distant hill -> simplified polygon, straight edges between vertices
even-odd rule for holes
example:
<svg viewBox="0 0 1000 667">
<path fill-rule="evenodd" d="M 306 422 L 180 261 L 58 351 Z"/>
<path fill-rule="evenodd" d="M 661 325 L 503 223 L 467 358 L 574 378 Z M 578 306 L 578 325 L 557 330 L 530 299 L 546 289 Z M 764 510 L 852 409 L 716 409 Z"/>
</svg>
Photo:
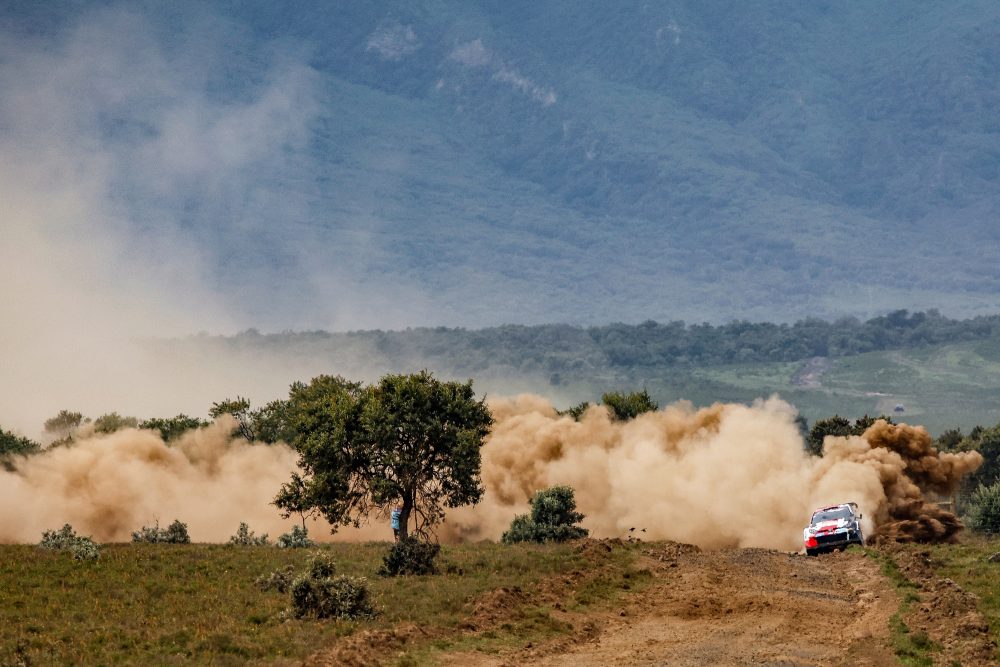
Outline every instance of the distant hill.
<svg viewBox="0 0 1000 667">
<path fill-rule="evenodd" d="M 250 320 L 275 328 L 321 322 L 378 322 L 394 328 L 423 323 L 475 326 L 545 322 L 793 320 L 811 315 L 867 317 L 896 308 L 938 308 L 952 316 L 994 312 L 1000 304 L 999 226 L 1000 194 L 1000 4 L 986 0 L 939 3 L 783 1 L 727 2 L 405 0 L 285 3 L 219 0 L 196 4 L 135 3 L 131 9 L 149 17 L 168 64 L 187 48 L 214 53 L 201 84 L 212 98 L 238 100 L 257 92 L 275 55 L 300 60 L 312 70 L 308 134 L 303 143 L 258 164 L 254 192 L 234 193 L 221 203 L 196 190 L 157 206 L 169 208 L 214 262 L 213 278 Z M 57 34 L 104 2 L 9 2 L 4 22 L 12 29 Z M 211 49 L 189 35 L 205 12 L 217 14 Z M 119 189 L 140 218 L 152 195 L 126 184 Z M 112 117 L 107 132 L 129 141 L 130 124 Z"/>
<path fill-rule="evenodd" d="M 398 331 L 244 333 L 234 336 L 203 336 L 150 342 L 161 358 L 174 358 L 183 366 L 200 359 L 216 367 L 238 368 L 244 378 L 282 376 L 286 383 L 326 373 L 371 380 L 386 372 L 409 372 L 426 368 L 446 377 L 473 378 L 479 391 L 504 394 L 533 391 L 550 397 L 564 408 L 583 400 L 593 401 L 609 390 L 646 388 L 661 404 L 684 399 L 703 405 L 719 401 L 747 402 L 776 393 L 795 405 L 810 421 L 838 413 L 853 418 L 884 413 L 934 430 L 1000 423 L 1000 315 L 957 321 L 934 312 L 912 313 L 898 311 L 866 321 L 843 319 L 832 323 L 810 318 L 791 325 L 739 322 L 718 326 L 647 322 L 637 325 L 618 324 L 588 328 L 566 325 L 512 326 L 475 330 L 441 328 Z M 265 399 L 282 395 L 280 382 Z"/>
</svg>

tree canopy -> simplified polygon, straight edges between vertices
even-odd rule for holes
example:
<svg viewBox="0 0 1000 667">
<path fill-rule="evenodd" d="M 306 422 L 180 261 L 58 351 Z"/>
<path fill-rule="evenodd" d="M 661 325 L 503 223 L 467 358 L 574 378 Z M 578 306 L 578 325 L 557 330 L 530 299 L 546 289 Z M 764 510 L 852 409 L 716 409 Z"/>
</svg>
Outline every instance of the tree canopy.
<svg viewBox="0 0 1000 667">
<path fill-rule="evenodd" d="M 826 436 L 840 436 L 861 435 L 878 420 L 884 420 L 891 424 L 895 422 L 889 417 L 883 414 L 876 418 L 866 414 L 852 422 L 848 419 L 839 415 L 816 421 L 808 433 L 806 440 L 806 448 L 812 455 L 822 456 L 824 440 Z"/>
<path fill-rule="evenodd" d="M 8 470 L 13 469 L 12 456 L 26 456 L 40 452 L 41 448 L 39 444 L 25 437 L 17 435 L 0 428 L 0 466 Z"/>
<path fill-rule="evenodd" d="M 295 474 L 282 488 L 274 502 L 287 515 L 315 508 L 334 526 L 357 525 L 374 513 L 382 516 L 396 503 L 401 507 L 400 536 L 406 538 L 412 525 L 415 533 L 426 536 L 443 518 L 445 508 L 478 502 L 483 492 L 480 480 L 480 448 L 493 420 L 483 400 L 475 397 L 471 382 L 443 382 L 424 371 L 412 374 L 389 374 L 370 387 L 332 376 L 318 376 L 307 385 L 295 383 L 284 406 L 274 406 L 274 412 L 281 415 L 289 444 L 297 450 L 303 475 Z"/>
</svg>

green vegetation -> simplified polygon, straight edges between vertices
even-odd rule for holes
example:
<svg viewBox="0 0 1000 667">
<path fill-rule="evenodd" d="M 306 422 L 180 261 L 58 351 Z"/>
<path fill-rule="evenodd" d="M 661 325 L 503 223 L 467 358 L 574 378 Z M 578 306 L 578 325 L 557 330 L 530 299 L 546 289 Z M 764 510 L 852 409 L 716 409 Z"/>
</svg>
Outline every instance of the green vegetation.
<svg viewBox="0 0 1000 667">
<path fill-rule="evenodd" d="M 71 525 L 67 523 L 59 531 L 49 530 L 44 531 L 38 547 L 48 550 L 69 552 L 75 560 L 95 560 L 99 558 L 100 552 L 99 547 L 91 538 L 77 535 Z"/>
<path fill-rule="evenodd" d="M 100 416 L 94 420 L 94 430 L 99 433 L 112 433 L 125 428 L 137 428 L 139 424 L 138 418 L 127 416 L 120 416 L 117 412 L 113 412 Z"/>
<path fill-rule="evenodd" d="M 994 534 L 1000 533 L 1000 480 L 989 486 L 980 485 L 968 500 L 968 526 L 979 533 Z"/>
<path fill-rule="evenodd" d="M 157 521 L 153 527 L 142 526 L 139 530 L 132 533 L 132 543 L 139 543 L 185 544 L 190 544 L 190 539 L 187 528 L 187 524 L 175 519 L 166 529 L 160 529 Z"/>
<path fill-rule="evenodd" d="M 809 421 L 838 414 L 852 420 L 867 415 L 888 414 L 898 421 L 923 424 L 933 433 L 1000 422 L 1000 318 L 995 316 L 961 320 L 947 318 L 934 311 L 915 313 L 899 311 L 863 322 L 851 318 L 828 322 L 812 319 L 790 324 L 735 322 L 719 326 L 652 322 L 585 327 L 567 325 L 505 326 L 483 329 L 417 328 L 400 331 L 313 332 L 269 334 L 248 331 L 233 337 L 200 336 L 151 342 L 160 355 L 199 358 L 205 354 L 244 360 L 261 355 L 299 367 L 306 359 L 335 368 L 355 369 L 358 376 L 423 366 L 446 378 L 475 378 L 477 388 L 495 395 L 527 391 L 553 396 L 574 415 L 604 395 L 644 386 L 651 402 L 663 405 L 683 398 L 701 406 L 720 401 L 748 402 L 776 393 L 796 406 Z M 286 437 L 282 412 L 286 402 L 280 400 L 254 411 L 240 400 L 218 402 L 214 408 L 246 415 L 256 438 L 267 442 Z"/>
<path fill-rule="evenodd" d="M 7 470 L 11 470 L 14 468 L 13 457 L 18 456 L 26 456 L 35 454 L 41 451 L 41 446 L 37 443 L 25 437 L 16 435 L 0 428 L 0 466 Z"/>
<path fill-rule="evenodd" d="M 198 418 L 188 416 L 184 414 L 179 414 L 174 417 L 166 418 L 151 418 L 139 422 L 138 427 L 142 429 L 157 430 L 164 441 L 170 441 L 179 437 L 189 430 L 203 427 L 209 425 L 209 422 Z"/>
<path fill-rule="evenodd" d="M 905 576 L 890 555 L 870 549 L 864 549 L 866 554 L 880 563 L 882 573 L 889 579 L 900 598 L 900 608 L 890 619 L 891 637 L 896 654 L 902 664 L 914 667 L 929 667 L 934 664 L 931 653 L 939 648 L 922 632 L 912 633 L 903 618 L 913 603 L 919 602 L 918 587 Z"/>
<path fill-rule="evenodd" d="M 861 435 L 876 421 L 880 419 L 892 424 L 893 420 L 889 417 L 882 415 L 876 418 L 866 415 L 852 422 L 838 415 L 830 418 L 817 420 L 809 431 L 806 438 L 806 447 L 809 452 L 818 456 L 822 454 L 823 443 L 826 436 L 856 436 Z"/>
<path fill-rule="evenodd" d="M 290 532 L 280 535 L 276 543 L 279 548 L 306 548 L 315 546 L 314 542 L 308 538 L 308 529 L 304 526 L 293 526 Z"/>
<path fill-rule="evenodd" d="M 82 568 L 67 557 L 32 546 L 0 545 L 0 656 L 21 656 L 34 664 L 109 664 L 126 656 L 135 664 L 163 664 L 175 660 L 203 664 L 240 664 L 299 659 L 340 637 L 366 628 L 389 629 L 403 623 L 416 623 L 425 633 L 406 649 L 418 656 L 453 647 L 484 648 L 529 641 L 569 630 L 565 623 L 553 623 L 549 603 L 572 608 L 603 604 L 644 581 L 633 565 L 637 552 L 628 546 L 617 546 L 597 556 L 572 545 L 468 545 L 443 547 L 441 574 L 434 577 L 375 577 L 387 545 L 383 543 L 329 545 L 318 549 L 335 561 L 337 574 L 367 578 L 372 601 L 382 613 L 368 621 L 299 619 L 284 621 L 290 593 L 262 589 L 254 582 L 279 570 L 303 571 L 311 555 L 294 549 L 235 549 L 222 545 L 178 545 L 136 544 L 104 545 L 101 559 Z M 502 619 L 484 619 L 477 631 L 468 631 L 469 613 L 477 596 L 498 590 L 534 591 L 543 581 L 564 582 L 567 572 L 581 573 L 567 589 L 552 588 L 552 601 L 525 599 L 501 609 Z"/>
<path fill-rule="evenodd" d="M 256 536 L 254 532 L 250 530 L 247 523 L 241 522 L 236 533 L 230 537 L 228 544 L 235 546 L 264 546 L 268 545 L 268 535 L 264 534 L 260 536 Z"/>
<path fill-rule="evenodd" d="M 643 413 L 655 411 L 660 407 L 650 396 L 645 388 L 640 392 L 608 392 L 602 395 L 601 402 L 610 409 L 612 416 L 619 421 L 628 421 Z"/>
<path fill-rule="evenodd" d="M 393 544 L 383 561 L 383 566 L 378 570 L 379 575 L 388 577 L 406 575 L 432 575 L 438 573 L 436 561 L 441 549 L 439 544 L 420 540 L 413 536 L 408 536 L 401 538 Z"/>
<path fill-rule="evenodd" d="M 502 535 L 502 543 L 511 544 L 521 542 L 560 542 L 585 537 L 588 533 L 587 529 L 577 525 L 585 516 L 577 511 L 573 488 L 566 486 L 556 486 L 536 492 L 530 501 L 531 509 L 530 515 L 518 515 L 512 520 L 511 528 Z"/>
<path fill-rule="evenodd" d="M 931 565 L 940 576 L 950 578 L 965 590 L 978 596 L 978 607 L 989 624 L 992 638 L 1000 645 L 1000 555 L 1000 538 L 996 535 L 985 536 L 965 534 L 960 544 L 935 545 L 923 548 L 929 549 Z"/>
<path fill-rule="evenodd" d="M 377 615 L 371 600 L 367 578 L 335 574 L 335 563 L 328 553 L 316 552 L 310 558 L 303 573 L 293 579 L 289 587 L 291 595 L 291 611 L 295 618 L 310 617 L 320 619 L 334 618 L 339 619 L 357 619 L 372 618 Z"/>
<path fill-rule="evenodd" d="M 274 503 L 287 515 L 318 510 L 333 526 L 354 525 L 374 512 L 381 512 L 398 503 L 401 509 L 399 535 L 403 539 L 409 534 L 411 515 L 414 520 L 414 533 L 426 537 L 443 518 L 445 508 L 477 503 L 483 492 L 479 477 L 481 459 L 479 450 L 493 420 L 483 399 L 476 400 L 471 382 L 441 382 L 425 371 L 407 375 L 386 375 L 371 387 L 332 376 L 318 376 L 308 384 L 294 383 L 282 410 L 289 443 L 298 453 L 302 474 L 293 473 L 291 481 L 283 485 Z"/>
</svg>

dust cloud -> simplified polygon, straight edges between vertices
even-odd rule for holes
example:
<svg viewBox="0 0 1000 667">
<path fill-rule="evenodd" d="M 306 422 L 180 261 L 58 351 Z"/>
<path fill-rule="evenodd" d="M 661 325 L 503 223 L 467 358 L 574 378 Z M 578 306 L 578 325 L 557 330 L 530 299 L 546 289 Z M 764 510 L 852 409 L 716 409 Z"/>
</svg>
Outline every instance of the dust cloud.
<svg viewBox="0 0 1000 667">
<path fill-rule="evenodd" d="M 70 446 L 52 448 L 41 454 L 16 461 L 16 471 L 0 473 L 0 542 L 38 542 L 43 530 L 57 528 L 68 522 L 80 533 L 103 542 L 130 541 L 131 531 L 158 521 L 163 529 L 176 518 L 187 524 L 193 542 L 226 542 L 244 520 L 257 534 L 268 533 L 272 540 L 299 522 L 298 516 L 284 521 L 270 502 L 296 466 L 296 455 L 288 446 L 253 444 L 231 436 L 235 422 L 226 415 L 204 429 L 192 430 L 168 445 L 153 431 L 132 429 L 80 438 Z M 311 539 L 331 539 L 329 527 L 325 522 L 307 523 Z M 342 535 L 342 539 L 377 539 L 373 533 L 356 532 Z"/>
<path fill-rule="evenodd" d="M 814 508 L 853 500 L 861 506 L 865 534 L 876 540 L 950 541 L 962 527 L 958 518 L 934 504 L 926 494 L 946 494 L 982 462 L 979 453 L 938 453 L 924 428 L 876 422 L 863 436 L 827 438 L 822 459 L 806 454 L 793 407 L 775 397 L 748 405 L 719 404 L 697 410 L 684 401 L 627 422 L 614 421 L 604 406 L 592 406 L 578 422 L 558 414 L 550 402 L 538 396 L 526 395 L 491 402 L 495 424 L 482 450 L 484 498 L 478 505 L 450 510 L 439 536 L 448 542 L 499 538 L 516 514 L 526 512 L 533 492 L 557 484 L 571 485 L 593 536 L 675 540 L 707 548 L 760 547 L 794 550 L 801 548 L 801 531 Z M 226 542 L 242 520 L 273 537 L 290 529 L 297 519 L 282 520 L 271 500 L 296 467 L 296 453 L 285 445 L 252 444 L 233 436 L 234 421 L 225 416 L 208 427 L 191 431 L 168 445 L 155 432 L 130 429 L 107 435 L 84 434 L 73 444 L 17 461 L 14 472 L 0 472 L 0 542 L 36 542 L 42 530 L 68 523 L 101 541 L 128 541 L 131 531 L 159 520 L 163 526 L 177 518 L 188 524 L 193 541 Z M 341 529 L 333 536 L 325 521 L 309 525 L 314 539 L 385 540 L 391 536 L 383 517 L 375 516 L 361 529 Z"/>
<path fill-rule="evenodd" d="M 557 484 L 572 485 L 586 525 L 596 537 L 640 536 L 644 539 L 668 539 L 708 548 L 739 547 L 801 548 L 801 532 L 814 508 L 852 500 L 860 505 L 866 534 L 881 539 L 938 541 L 952 539 L 961 525 L 956 517 L 926 500 L 924 492 L 949 493 L 963 476 L 982 463 L 978 453 L 938 454 L 924 428 L 878 422 L 862 437 L 827 438 L 823 459 L 805 453 L 792 406 L 774 397 L 751 405 L 719 404 L 698 410 L 683 401 L 625 423 L 613 421 L 605 407 L 592 406 L 578 422 L 559 414 L 545 398 L 524 396 L 492 403 L 496 424 L 482 452 L 485 499 L 475 508 L 462 508 L 449 513 L 447 536 L 456 539 L 498 539 L 516 513 L 528 512 L 528 499 L 538 489 Z"/>
</svg>

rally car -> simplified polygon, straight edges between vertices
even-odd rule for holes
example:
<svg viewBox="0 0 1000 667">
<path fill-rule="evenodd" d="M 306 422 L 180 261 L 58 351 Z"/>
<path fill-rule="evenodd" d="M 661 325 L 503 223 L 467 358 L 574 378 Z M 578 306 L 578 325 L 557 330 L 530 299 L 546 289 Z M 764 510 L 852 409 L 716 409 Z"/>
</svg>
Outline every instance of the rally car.
<svg viewBox="0 0 1000 667">
<path fill-rule="evenodd" d="M 857 504 L 852 502 L 822 508 L 815 511 L 812 516 L 810 523 L 803 531 L 803 536 L 806 552 L 809 556 L 841 548 L 845 548 L 852 544 L 864 545 L 864 538 L 860 523 L 862 516 L 859 512 Z"/>
</svg>

